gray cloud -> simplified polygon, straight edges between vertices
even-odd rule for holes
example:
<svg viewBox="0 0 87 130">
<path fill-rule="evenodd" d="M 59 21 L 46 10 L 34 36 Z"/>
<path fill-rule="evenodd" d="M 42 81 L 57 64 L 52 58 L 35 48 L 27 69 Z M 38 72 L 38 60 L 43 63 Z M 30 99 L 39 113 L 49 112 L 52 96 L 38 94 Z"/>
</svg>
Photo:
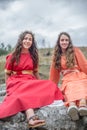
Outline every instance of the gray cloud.
<svg viewBox="0 0 87 130">
<path fill-rule="evenodd" d="M 0 0 L 0 8 L 3 10 L 7 8 L 8 8 L 9 4 L 13 2 L 15 0 Z"/>
<path fill-rule="evenodd" d="M 33 31 L 36 35 L 37 40 L 38 39 L 45 38 L 50 44 L 50 46 L 54 46 L 56 40 L 59 33 L 63 31 L 67 31 L 72 37 L 74 44 L 80 46 L 87 46 L 86 44 L 87 38 L 86 39 L 87 29 L 87 11 L 86 9 L 87 5 L 87 1 L 85 0 L 42 0 L 2 0 L 4 1 L 0 1 L 0 19 L 1 17 L 0 24 L 0 41 L 4 41 L 7 45 L 8 43 L 14 45 L 17 40 L 18 36 L 21 32 L 25 30 L 29 30 Z"/>
</svg>

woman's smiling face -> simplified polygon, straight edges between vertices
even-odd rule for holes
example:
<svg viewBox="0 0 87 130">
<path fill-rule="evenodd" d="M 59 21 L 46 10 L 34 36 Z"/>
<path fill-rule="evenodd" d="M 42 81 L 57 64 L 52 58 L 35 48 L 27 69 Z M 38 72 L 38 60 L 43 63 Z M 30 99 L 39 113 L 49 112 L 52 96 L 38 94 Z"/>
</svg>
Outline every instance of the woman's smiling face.
<svg viewBox="0 0 87 130">
<path fill-rule="evenodd" d="M 60 46 L 63 52 L 65 52 L 69 44 L 69 40 L 68 36 L 67 36 L 63 34 L 62 34 L 60 38 L 60 42 L 59 40 Z"/>
<path fill-rule="evenodd" d="M 32 43 L 32 35 L 30 34 L 26 34 L 22 42 L 22 45 L 23 49 L 27 49 L 27 50 L 31 47 Z"/>
</svg>

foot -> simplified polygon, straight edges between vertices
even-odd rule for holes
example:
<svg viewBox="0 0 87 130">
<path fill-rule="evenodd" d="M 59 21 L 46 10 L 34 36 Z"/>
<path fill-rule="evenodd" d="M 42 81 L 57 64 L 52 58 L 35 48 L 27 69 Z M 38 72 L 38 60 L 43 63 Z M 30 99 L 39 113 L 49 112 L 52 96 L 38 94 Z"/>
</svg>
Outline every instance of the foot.
<svg viewBox="0 0 87 130">
<path fill-rule="evenodd" d="M 69 107 L 67 112 L 68 112 L 69 115 L 73 121 L 79 120 L 79 117 L 78 110 L 77 106 L 73 105 Z"/>
<path fill-rule="evenodd" d="M 45 120 L 38 119 L 40 118 L 36 115 L 33 115 L 35 116 L 30 117 L 28 121 L 29 121 L 29 128 L 33 128 L 45 125 L 45 123 L 46 125 Z"/>
<path fill-rule="evenodd" d="M 87 116 L 87 106 L 81 106 L 83 107 L 79 107 L 79 115 L 82 116 Z"/>
</svg>

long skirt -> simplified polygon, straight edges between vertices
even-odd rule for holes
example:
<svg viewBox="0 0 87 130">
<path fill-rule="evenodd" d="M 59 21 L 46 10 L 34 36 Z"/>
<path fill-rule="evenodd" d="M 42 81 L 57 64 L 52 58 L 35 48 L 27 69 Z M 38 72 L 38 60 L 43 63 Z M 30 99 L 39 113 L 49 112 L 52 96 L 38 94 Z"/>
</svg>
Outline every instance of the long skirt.
<svg viewBox="0 0 87 130">
<path fill-rule="evenodd" d="M 17 75 L 19 76 L 14 75 L 10 77 L 9 77 L 6 83 L 6 88 L 7 86 L 6 91 L 7 93 L 3 101 L 0 105 L 0 118 L 2 118 L 6 117 L 11 116 L 18 113 L 18 112 L 25 111 L 30 108 L 34 108 L 33 109 L 42 107 L 50 104 L 55 100 L 62 100 L 63 98 L 63 96 L 61 92 L 57 86 L 56 85 L 56 84 L 49 80 L 38 80 L 33 77 L 34 76 L 28 75 Z"/>
</svg>

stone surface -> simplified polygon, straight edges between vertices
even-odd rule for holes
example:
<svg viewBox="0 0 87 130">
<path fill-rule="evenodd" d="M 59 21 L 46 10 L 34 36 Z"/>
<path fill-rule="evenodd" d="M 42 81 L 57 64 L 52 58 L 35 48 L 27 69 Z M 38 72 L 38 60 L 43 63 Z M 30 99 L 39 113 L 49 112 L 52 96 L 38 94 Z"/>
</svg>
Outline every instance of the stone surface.
<svg viewBox="0 0 87 130">
<path fill-rule="evenodd" d="M 44 126 L 37 129 L 39 130 L 87 130 L 87 116 L 83 117 L 79 117 L 81 118 L 77 121 L 72 121 L 70 117 L 68 116 L 67 112 L 67 108 L 63 105 L 58 105 L 60 106 L 56 106 L 50 107 L 49 106 L 43 107 L 41 108 L 36 110 L 35 112 L 41 119 L 45 119 L 46 121 L 46 126 Z M 18 114 L 8 118 L 1 120 L 0 118 L 0 130 L 29 130 L 26 118 L 24 113 L 19 112 Z M 0 99 L 2 100 L 5 94 L 5 91 L 4 94 L 1 94 Z M 1 87 L 0 90 L 0 94 L 3 89 L 1 91 Z"/>
<path fill-rule="evenodd" d="M 44 126 L 41 128 L 38 129 L 40 130 L 87 130 L 87 117 L 84 118 L 80 117 L 80 120 L 76 121 L 72 121 L 68 115 L 67 116 L 67 112 L 65 106 L 59 106 L 57 107 L 44 107 L 35 111 L 36 114 L 40 116 L 39 117 L 42 119 L 45 119 L 46 121 L 46 126 Z M 25 114 L 20 112 L 20 113 L 17 114 L 17 115 L 1 120 L 0 121 L 0 130 L 28 130 L 28 127 L 26 119 Z"/>
</svg>

